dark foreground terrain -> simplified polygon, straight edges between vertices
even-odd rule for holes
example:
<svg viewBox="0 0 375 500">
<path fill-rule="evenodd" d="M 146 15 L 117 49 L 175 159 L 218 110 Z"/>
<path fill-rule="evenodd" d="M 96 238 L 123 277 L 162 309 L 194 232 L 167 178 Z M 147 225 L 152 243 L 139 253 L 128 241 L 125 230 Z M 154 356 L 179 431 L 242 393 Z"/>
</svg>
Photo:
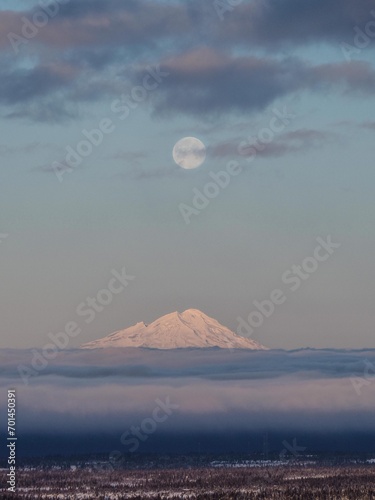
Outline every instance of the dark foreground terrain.
<svg viewBox="0 0 375 500">
<path fill-rule="evenodd" d="M 97 499 L 133 499 L 142 500 L 183 499 L 212 500 L 299 499 L 303 500 L 316 499 L 344 500 L 375 499 L 375 467 L 371 465 L 321 466 L 304 465 L 288 465 L 267 467 L 238 464 L 229 467 L 218 464 L 202 468 L 157 469 L 143 470 L 105 470 L 94 464 L 93 467 L 78 468 L 74 467 L 37 469 L 31 468 L 23 468 L 18 471 L 18 485 L 16 493 L 7 494 L 5 490 L 0 488 L 0 499 Z M 0 470 L 0 483 L 3 488 L 6 480 L 6 470 Z"/>
</svg>

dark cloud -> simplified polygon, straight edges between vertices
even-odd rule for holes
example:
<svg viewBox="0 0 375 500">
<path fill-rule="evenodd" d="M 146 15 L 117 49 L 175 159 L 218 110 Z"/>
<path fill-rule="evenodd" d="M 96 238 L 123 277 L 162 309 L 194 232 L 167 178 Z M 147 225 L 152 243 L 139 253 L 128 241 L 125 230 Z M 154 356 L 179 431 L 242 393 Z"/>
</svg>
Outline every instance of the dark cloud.
<svg viewBox="0 0 375 500">
<path fill-rule="evenodd" d="M 258 351 L 236 350 L 232 352 L 216 348 L 206 349 L 186 349 L 161 351 L 151 349 L 121 348 L 119 349 L 108 349 L 64 351 L 32 380 L 37 380 L 51 377 L 76 378 L 82 381 L 92 379 L 125 378 L 186 378 L 195 377 L 213 380 L 250 380 L 271 379 L 288 376 L 297 376 L 305 379 L 342 378 L 355 374 L 359 376 L 363 372 L 365 359 L 375 364 L 375 350 L 359 351 L 330 350 Z M 18 376 L 18 364 L 31 366 L 34 354 L 32 351 L 2 351 L 2 360 L 0 375 L 10 377 Z"/>
<path fill-rule="evenodd" d="M 60 6 L 57 15 L 49 17 L 49 22 L 37 29 L 35 36 L 29 38 L 31 45 L 44 44 L 49 47 L 69 48 L 86 47 L 101 47 L 110 46 L 114 49 L 118 46 L 128 47 L 133 51 L 137 45 L 151 49 L 155 44 L 164 42 L 171 37 L 177 38 L 184 33 L 189 35 L 192 25 L 188 10 L 183 6 L 169 3 L 144 1 L 124 1 L 110 0 L 105 2 L 96 0 L 76 0 Z M 0 12 L 0 25 L 3 35 L 0 43 L 4 49 L 11 49 L 11 44 L 7 35 L 13 33 L 23 37 L 22 29 L 25 24 L 25 18 L 32 23 L 34 14 L 42 11 L 41 7 L 37 6 L 25 12 Z"/>
<path fill-rule="evenodd" d="M 278 97 L 284 96 L 298 89 L 301 84 L 301 78 L 304 79 L 305 67 L 295 59 L 288 59 L 282 62 L 254 57 L 236 57 L 207 48 L 203 47 L 169 59 L 161 64 L 161 69 L 169 74 L 161 86 L 157 95 L 159 101 L 156 105 L 156 111 L 160 113 L 177 112 L 201 115 L 234 111 L 241 112 L 261 110 Z"/>
<path fill-rule="evenodd" d="M 374 9 L 374 4 L 372 0 L 359 0 L 355 2 L 348 0 L 255 0 L 241 3 L 230 12 L 224 15 L 224 21 L 219 26 L 218 42 L 244 43 L 253 46 L 278 48 L 282 45 L 296 43 L 305 45 L 310 43 L 321 42 L 338 44 L 343 41 L 352 44 L 355 34 L 354 27 L 357 26 L 363 29 L 368 22 L 375 19 L 371 13 Z"/>
<path fill-rule="evenodd" d="M 10 69 L 2 68 L 0 78 L 0 99 L 5 104 L 13 104 L 27 102 L 32 99 L 52 93 L 64 87 L 71 80 L 72 76 L 71 68 L 67 68 L 62 65 L 54 64 L 52 65 L 42 65 L 34 67 L 30 69 Z"/>
<path fill-rule="evenodd" d="M 243 43 L 249 44 L 253 47 L 278 47 L 282 44 L 296 42 L 303 44 L 314 42 L 323 42 L 336 43 L 342 41 L 352 41 L 355 26 L 364 27 L 373 17 L 370 12 L 375 8 L 372 0 L 308 0 L 302 2 L 298 0 L 254 0 L 242 2 L 223 15 L 221 20 L 211 0 L 191 0 L 184 2 L 165 2 L 108 0 L 104 2 L 100 0 L 78 0 L 59 6 L 59 14 L 50 19 L 48 24 L 40 29 L 37 36 L 38 42 L 58 47 L 101 46 L 109 44 L 113 47 L 120 45 L 143 45 L 149 48 L 156 44 L 162 44 L 171 39 L 175 45 L 183 34 L 188 37 L 193 33 L 199 36 L 198 43 L 207 42 L 237 45 Z M 11 32 L 20 33 L 23 16 L 31 20 L 33 15 L 41 10 L 36 4 L 31 10 L 22 12 L 4 11 L 0 13 L 0 25 L 4 34 L 0 40 L 4 48 L 10 45 L 5 34 Z"/>
<path fill-rule="evenodd" d="M 71 100 L 66 100 L 66 96 L 76 87 L 80 85 L 79 76 L 79 69 L 61 60 L 59 63 L 54 62 L 42 63 L 29 67 L 12 66 L 8 61 L 0 67 L 0 103 L 4 107 L 3 116 L 10 118 L 27 118 L 37 121 L 60 121 L 64 119 L 77 117 L 78 112 Z"/>
<path fill-rule="evenodd" d="M 201 47 L 161 62 L 161 68 L 168 74 L 155 96 L 155 109 L 158 114 L 180 113 L 203 116 L 233 112 L 245 114 L 262 110 L 277 100 L 299 91 L 322 91 L 333 88 L 340 89 L 344 92 L 357 92 L 366 95 L 375 91 L 375 71 L 369 64 L 360 62 L 336 64 L 310 65 L 296 58 L 275 59 L 250 56 L 238 57 L 204 47 Z"/>
<path fill-rule="evenodd" d="M 208 119 L 229 113 L 250 114 L 264 110 L 278 100 L 302 91 L 318 92 L 336 89 L 344 93 L 356 93 L 362 95 L 373 95 L 375 91 L 375 72 L 369 64 L 357 62 L 346 64 L 330 64 L 310 66 L 299 60 L 289 58 L 281 61 L 264 58 L 248 57 L 236 57 L 201 48 L 160 62 L 161 71 L 167 74 L 156 91 L 150 94 L 148 105 L 152 106 L 155 114 L 163 117 L 181 113 Z M 133 86 L 137 86 L 146 72 L 144 67 L 133 74 L 127 74 L 112 79 L 110 74 L 99 75 L 85 74 L 68 65 L 57 68 L 52 65 L 41 65 L 27 70 L 17 69 L 0 71 L 0 101 L 7 110 L 3 115 L 9 117 L 27 117 L 39 121 L 59 121 L 65 118 L 76 118 L 78 114 L 77 103 L 90 103 L 117 98 Z"/>
<path fill-rule="evenodd" d="M 375 87 L 375 73 L 370 64 L 362 62 L 345 63 L 339 45 L 339 40 L 354 37 L 354 26 L 363 26 L 374 18 L 369 11 L 374 10 L 371 0 L 307 0 L 303 2 L 296 0 L 255 0 L 241 3 L 226 14 L 221 22 L 212 2 L 192 0 L 185 2 L 118 1 L 79 0 L 60 5 L 58 14 L 53 17 L 19 48 L 18 57 L 14 57 L 8 37 L 9 33 L 21 34 L 23 18 L 31 19 L 41 9 L 38 5 L 26 12 L 0 11 L 0 27 L 3 33 L 0 44 L 3 49 L 3 59 L 0 74 L 0 103 L 11 108 L 2 115 L 13 118 L 26 117 L 41 121 L 54 121 L 78 116 L 74 109 L 78 103 L 92 103 L 121 94 L 126 86 L 139 84 L 145 66 L 159 62 L 169 75 L 153 94 L 156 113 L 166 116 L 180 113 L 210 118 L 232 112 L 245 114 L 260 111 L 278 99 L 305 91 L 325 91 L 338 90 L 373 95 Z M 291 57 L 285 57 L 284 43 L 292 43 L 298 47 L 309 42 L 328 42 L 337 44 L 340 63 L 314 64 Z M 260 49 L 271 47 L 277 49 L 273 57 Z M 246 44 L 249 53 L 237 50 Z"/>
</svg>

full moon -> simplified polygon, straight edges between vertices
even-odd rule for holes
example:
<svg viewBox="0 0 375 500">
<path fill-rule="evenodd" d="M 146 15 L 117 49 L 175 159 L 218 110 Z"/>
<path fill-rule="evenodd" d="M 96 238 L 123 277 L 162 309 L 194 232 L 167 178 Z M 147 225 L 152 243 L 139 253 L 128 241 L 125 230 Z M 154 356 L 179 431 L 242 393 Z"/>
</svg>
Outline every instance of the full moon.
<svg viewBox="0 0 375 500">
<path fill-rule="evenodd" d="M 206 149 L 204 144 L 198 139 L 194 137 L 186 137 L 179 140 L 175 145 L 173 149 L 173 158 L 177 165 L 185 169 L 194 169 L 198 167 L 205 161 L 206 155 Z"/>
</svg>

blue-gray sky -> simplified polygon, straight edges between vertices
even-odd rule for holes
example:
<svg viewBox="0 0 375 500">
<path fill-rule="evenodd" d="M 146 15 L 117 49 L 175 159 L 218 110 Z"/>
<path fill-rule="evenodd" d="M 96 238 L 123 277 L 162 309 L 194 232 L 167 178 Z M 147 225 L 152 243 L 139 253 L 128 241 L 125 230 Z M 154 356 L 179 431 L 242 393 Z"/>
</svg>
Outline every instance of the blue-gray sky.
<svg viewBox="0 0 375 500">
<path fill-rule="evenodd" d="M 46 13 L 37 2 L 0 1 L 0 75 L 1 157 L 0 238 L 2 347 L 43 346 L 49 334 L 63 330 L 67 322 L 77 320 L 76 307 L 106 287 L 115 268 L 136 277 L 87 325 L 81 317 L 82 333 L 72 341 L 70 348 L 142 320 L 147 322 L 172 311 L 196 307 L 236 331 L 239 317 L 246 318 L 254 309 L 253 300 L 263 301 L 276 288 L 285 290 L 281 275 L 314 253 L 318 238 L 330 237 L 341 246 L 255 330 L 254 338 L 271 347 L 375 347 L 373 295 L 375 235 L 373 209 L 373 168 L 375 68 L 375 7 L 371 0 L 244 1 L 221 12 L 217 1 L 159 1 L 75 0 L 52 3 L 57 8 Z M 203 191 L 212 177 L 235 160 L 243 169 L 201 210 L 195 209 L 187 225 L 181 212 L 181 203 L 193 207 L 193 189 Z M 173 144 L 184 136 L 197 136 L 207 147 L 207 160 L 196 170 L 184 171 L 172 161 Z M 67 148 L 76 149 L 86 134 L 101 125 L 107 132 L 80 164 L 65 171 Z M 265 131 L 285 109 L 290 116 L 271 136 Z M 248 137 L 258 138 L 258 154 L 250 163 Z"/>
</svg>

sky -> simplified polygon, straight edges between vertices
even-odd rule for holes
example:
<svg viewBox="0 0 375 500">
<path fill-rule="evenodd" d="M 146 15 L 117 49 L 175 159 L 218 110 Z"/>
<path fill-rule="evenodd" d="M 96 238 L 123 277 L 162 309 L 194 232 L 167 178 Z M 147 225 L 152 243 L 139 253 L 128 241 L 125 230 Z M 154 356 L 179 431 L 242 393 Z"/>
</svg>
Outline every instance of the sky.
<svg viewBox="0 0 375 500">
<path fill-rule="evenodd" d="M 1 123 L 0 244 L 0 305 L 2 349 L 40 347 L 72 321 L 80 325 L 82 331 L 70 341 L 70 349 L 141 321 L 150 322 L 171 311 L 198 308 L 236 332 L 242 321 L 257 318 L 260 323 L 250 335 L 270 348 L 294 349 L 306 347 L 359 349 L 375 347 L 373 298 L 375 235 L 373 204 L 373 164 L 375 85 L 375 8 L 372 0 L 244 0 L 236 6 L 211 0 L 168 1 L 70 0 L 50 2 L 44 10 L 36 1 L 0 1 L 0 119 Z M 206 145 L 206 159 L 198 169 L 184 170 L 172 160 L 173 145 L 183 137 L 196 137 Z M 253 301 L 269 301 L 279 289 L 286 299 L 260 318 Z M 88 307 L 89 297 L 103 300 L 90 324 L 76 312 Z M 290 281 L 299 265 L 307 267 L 296 291 Z M 321 242 L 334 242 L 320 262 L 314 256 Z M 120 274 L 122 281 L 110 281 Z"/>
</svg>

